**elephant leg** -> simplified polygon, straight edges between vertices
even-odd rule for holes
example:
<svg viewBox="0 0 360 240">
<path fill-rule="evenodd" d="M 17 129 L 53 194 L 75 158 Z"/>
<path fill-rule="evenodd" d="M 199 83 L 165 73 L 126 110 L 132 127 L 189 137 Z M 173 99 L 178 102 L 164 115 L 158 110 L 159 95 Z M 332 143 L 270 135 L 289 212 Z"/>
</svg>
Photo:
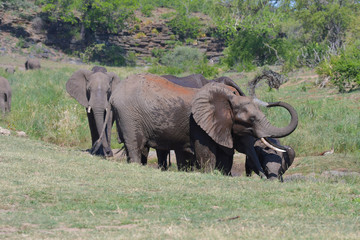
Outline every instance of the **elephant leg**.
<svg viewBox="0 0 360 240">
<path fill-rule="evenodd" d="M 159 168 L 163 171 L 167 170 L 168 169 L 167 166 L 167 159 L 168 153 L 170 156 L 170 151 L 166 150 L 162 150 L 156 149 L 158 160 L 158 168 Z"/>
<path fill-rule="evenodd" d="M 249 177 L 252 175 L 252 172 L 254 168 L 253 167 L 251 163 L 251 161 L 248 156 L 246 156 L 245 167 L 246 176 Z"/>
<path fill-rule="evenodd" d="M 216 154 L 216 169 L 220 170 L 220 171 L 225 175 L 231 176 L 231 171 L 233 163 L 233 156 L 234 152 L 232 151 L 231 150 L 232 154 L 227 153 L 222 150 L 221 147 L 218 146 Z"/>
<path fill-rule="evenodd" d="M 252 163 L 252 164 L 256 167 L 252 170 L 262 178 L 267 178 L 261 165 L 260 162 L 259 158 L 256 152 L 254 147 L 248 147 L 246 154 L 249 159 L 250 159 Z"/>
<path fill-rule="evenodd" d="M 94 144 L 99 137 L 98 131 L 97 131 L 95 119 L 93 113 L 91 112 L 92 113 L 87 113 L 88 121 L 91 134 L 92 141 L 92 145 Z"/>
<path fill-rule="evenodd" d="M 183 150 L 175 150 L 176 159 L 179 172 L 180 171 L 188 171 L 192 169 L 191 164 L 193 158 L 192 154 L 189 153 Z"/>
<path fill-rule="evenodd" d="M 111 147 L 111 134 L 113 122 L 112 115 L 112 113 L 109 114 L 111 114 L 109 119 L 107 123 L 106 130 L 105 128 L 106 134 L 106 139 L 104 139 L 104 145 L 103 143 L 104 149 L 104 153 L 106 157 L 112 157 L 113 155 L 113 153 Z"/>
<path fill-rule="evenodd" d="M 209 172 L 214 170 L 216 166 L 216 152 L 217 148 L 216 144 L 211 138 L 208 134 L 197 125 L 193 119 L 191 119 L 190 125 L 191 141 L 194 149 L 195 157 L 197 163 L 200 167 L 201 170 L 205 172 Z"/>
<path fill-rule="evenodd" d="M 147 160 L 149 151 L 149 147 L 145 147 L 141 149 L 141 163 L 142 165 L 146 165 L 147 164 Z"/>
</svg>

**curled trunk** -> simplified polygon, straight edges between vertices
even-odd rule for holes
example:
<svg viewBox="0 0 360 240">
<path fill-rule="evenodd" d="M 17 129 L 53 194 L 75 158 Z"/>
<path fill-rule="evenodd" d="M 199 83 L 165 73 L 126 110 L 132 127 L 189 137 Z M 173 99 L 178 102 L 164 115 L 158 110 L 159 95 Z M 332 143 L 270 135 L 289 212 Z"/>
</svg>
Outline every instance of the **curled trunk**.
<svg viewBox="0 0 360 240">
<path fill-rule="evenodd" d="M 259 137 L 264 137 L 281 138 L 287 136 L 293 132 L 296 128 L 298 124 L 298 116 L 296 110 L 289 104 L 282 102 L 276 102 L 274 103 L 270 103 L 266 106 L 269 107 L 273 107 L 277 106 L 284 107 L 289 112 L 291 116 L 291 120 L 288 126 L 280 128 L 272 125 L 265 117 L 260 121 L 259 126 L 260 124 L 261 133 L 259 133 Z"/>
</svg>

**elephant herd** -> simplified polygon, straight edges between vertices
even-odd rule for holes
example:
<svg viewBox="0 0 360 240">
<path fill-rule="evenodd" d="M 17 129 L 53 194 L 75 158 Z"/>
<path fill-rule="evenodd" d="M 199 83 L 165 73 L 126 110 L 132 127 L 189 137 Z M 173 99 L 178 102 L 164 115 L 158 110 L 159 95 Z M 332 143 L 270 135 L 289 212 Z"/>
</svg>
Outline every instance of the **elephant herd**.
<svg viewBox="0 0 360 240">
<path fill-rule="evenodd" d="M 11 87 L 7 79 L 1 76 L 0 77 L 0 110 L 2 114 L 4 114 L 11 111 L 11 104 L 12 92 Z M 36 69 L 41 69 L 40 60 L 31 58 L 26 60 L 25 65 L 25 69 L 27 70 Z M 14 74 L 16 70 L 12 67 L 6 67 L 5 71 L 10 74 Z"/>
<path fill-rule="evenodd" d="M 77 70 L 69 79 L 66 84 L 66 91 L 86 108 L 92 140 L 91 153 L 108 157 L 113 155 L 111 148 L 111 128 L 115 121 L 119 141 L 123 143 L 128 162 L 134 162 L 146 164 L 150 147 L 157 151 L 159 169 L 167 170 L 167 160 L 170 150 L 174 150 L 176 157 L 177 166 L 179 170 L 191 170 L 195 168 L 207 172 L 217 169 L 226 175 L 231 175 L 235 149 L 246 155 L 246 175 L 250 176 L 253 171 L 263 178 L 274 179 L 282 179 L 282 175 L 294 161 L 295 151 L 290 146 L 281 146 L 278 139 L 289 135 L 296 129 L 298 122 L 298 117 L 294 108 L 285 102 L 268 103 L 246 96 L 236 83 L 228 77 L 224 77 L 208 80 L 200 74 L 196 74 L 181 78 L 170 75 L 159 76 L 147 73 L 132 75 L 121 81 L 116 74 L 109 72 L 103 67 L 95 67 L 91 70 Z M 291 114 L 291 120 L 288 126 L 279 128 L 272 125 L 261 110 L 259 106 L 272 107 L 283 107 Z"/>
</svg>

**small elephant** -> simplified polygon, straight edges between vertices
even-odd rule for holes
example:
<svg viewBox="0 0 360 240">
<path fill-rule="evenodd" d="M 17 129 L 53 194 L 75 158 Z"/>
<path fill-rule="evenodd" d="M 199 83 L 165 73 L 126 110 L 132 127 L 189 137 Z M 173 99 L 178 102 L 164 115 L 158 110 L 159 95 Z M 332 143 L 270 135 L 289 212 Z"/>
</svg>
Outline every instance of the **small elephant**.
<svg viewBox="0 0 360 240">
<path fill-rule="evenodd" d="M 269 103 L 267 107 L 281 106 L 288 110 L 291 116 L 291 120 L 288 126 L 280 128 L 271 125 L 266 118 L 253 98 L 239 95 L 235 88 L 221 83 L 212 82 L 199 89 L 179 86 L 162 77 L 150 74 L 136 74 L 128 77 L 117 86 L 109 99 L 113 110 L 119 136 L 124 145 L 128 161 L 142 163 L 146 160 L 149 147 L 164 151 L 175 150 L 177 159 L 178 168 L 184 169 L 188 163 L 189 156 L 195 156 L 196 166 L 207 172 L 218 168 L 224 175 L 229 175 L 233 163 L 234 145 L 234 136 L 246 136 L 250 135 L 257 138 L 268 137 L 283 137 L 288 135 L 297 128 L 298 119 L 296 111 L 287 103 Z"/>
<path fill-rule="evenodd" d="M 3 114 L 4 114 L 11 111 L 11 103 L 12 91 L 9 83 L 7 79 L 3 77 L 0 76 L 0 109 Z"/>
<path fill-rule="evenodd" d="M 39 69 L 41 68 L 40 61 L 38 59 L 30 58 L 32 59 L 27 59 L 27 61 L 25 63 L 25 68 L 26 70 Z"/>
<path fill-rule="evenodd" d="M 283 182 L 282 176 L 285 172 L 292 164 L 295 158 L 295 153 L 294 149 L 288 146 L 282 146 L 280 148 L 285 148 L 285 152 L 281 149 L 277 151 L 271 148 L 266 144 L 259 139 L 257 139 L 254 144 L 255 150 L 259 159 L 261 165 L 268 179 L 279 179 Z M 246 175 L 250 177 L 253 170 L 256 174 L 260 174 L 259 173 L 256 168 L 253 164 L 251 159 L 247 155 L 245 165 Z M 274 144 L 280 146 L 280 142 L 278 139 L 268 138 L 267 140 L 271 141 Z"/>
<path fill-rule="evenodd" d="M 66 89 L 68 93 L 86 108 L 91 135 L 93 144 L 99 137 L 104 125 L 104 119 L 107 111 L 110 111 L 109 106 L 109 99 L 115 86 L 120 82 L 120 78 L 115 73 L 109 72 L 96 72 L 82 69 L 75 72 L 66 83 Z M 107 156 L 114 156 L 110 147 L 111 137 L 112 115 L 107 123 L 106 135 L 102 142 L 102 146 L 95 152 L 92 151 L 93 154 Z"/>
</svg>

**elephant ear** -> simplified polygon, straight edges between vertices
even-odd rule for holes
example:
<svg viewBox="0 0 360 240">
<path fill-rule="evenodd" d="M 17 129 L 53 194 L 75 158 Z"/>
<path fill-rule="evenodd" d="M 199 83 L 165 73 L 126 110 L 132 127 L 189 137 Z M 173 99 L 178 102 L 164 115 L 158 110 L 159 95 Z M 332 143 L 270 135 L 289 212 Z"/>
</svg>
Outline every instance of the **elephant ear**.
<svg viewBox="0 0 360 240">
<path fill-rule="evenodd" d="M 86 93 L 86 84 L 88 80 L 87 80 L 92 73 L 91 71 L 83 69 L 81 69 L 73 73 L 73 74 L 69 79 L 66 84 L 66 89 L 69 94 L 74 98 L 82 105 L 86 107 L 88 107 L 88 101 Z"/>
<path fill-rule="evenodd" d="M 233 148 L 232 130 L 233 122 L 233 114 L 231 101 L 234 95 L 231 91 L 226 88 L 223 84 L 213 82 L 208 84 L 201 88 L 199 92 L 194 96 L 192 103 L 192 111 L 193 117 L 196 123 L 218 144 L 225 147 L 229 148 Z"/>
<path fill-rule="evenodd" d="M 120 83 L 121 80 L 120 79 L 117 74 L 116 74 L 112 72 L 106 72 L 105 75 L 106 73 L 109 78 L 110 76 L 111 82 L 111 87 L 112 91 L 115 89 L 116 85 Z"/>
</svg>

